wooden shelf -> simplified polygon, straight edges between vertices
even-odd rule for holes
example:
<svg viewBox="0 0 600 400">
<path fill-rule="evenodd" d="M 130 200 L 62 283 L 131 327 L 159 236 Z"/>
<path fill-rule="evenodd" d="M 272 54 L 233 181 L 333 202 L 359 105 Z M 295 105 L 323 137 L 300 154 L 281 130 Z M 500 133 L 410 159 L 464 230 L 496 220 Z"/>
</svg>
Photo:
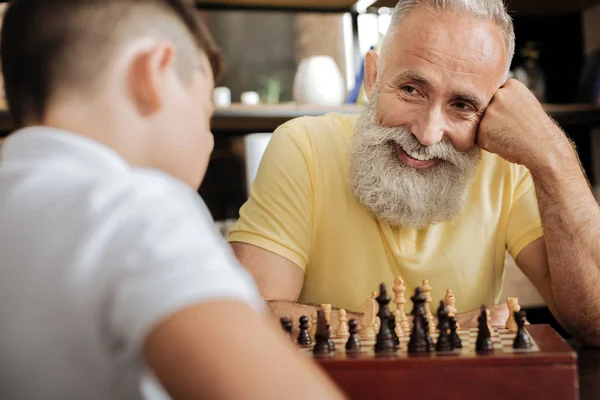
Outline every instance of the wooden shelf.
<svg viewBox="0 0 600 400">
<path fill-rule="evenodd" d="M 251 133 L 273 132 L 279 126 L 292 119 L 304 116 L 320 116 L 328 113 L 357 114 L 361 112 L 362 107 L 357 105 L 345 105 L 337 107 L 323 107 L 293 104 L 286 104 L 271 106 L 262 105 L 256 106 L 247 106 L 239 104 L 235 104 L 227 108 L 217 109 L 211 123 L 211 127 L 214 133 L 218 135 L 234 136 L 245 135 Z M 574 104 L 570 105 L 544 105 L 545 110 L 564 128 L 575 127 L 600 127 L 600 107 L 582 104 Z M 14 125 L 11 121 L 8 111 L 0 108 L 0 133 L 5 135 L 14 129 Z"/>
<path fill-rule="evenodd" d="M 359 114 L 362 106 L 352 105 L 346 105 L 338 107 L 321 107 L 293 104 L 270 106 L 247 106 L 235 104 L 230 107 L 216 110 L 211 126 L 215 134 L 228 135 L 242 135 L 250 133 L 272 132 L 280 125 L 292 119 L 303 116 L 317 116 L 332 112 L 344 114 Z M 575 127 L 600 126 L 600 107 L 582 104 L 575 104 L 571 105 L 544 105 L 545 110 L 564 128 Z"/>
<path fill-rule="evenodd" d="M 360 113 L 362 107 L 355 105 L 347 105 L 336 107 L 322 107 L 306 105 L 286 104 L 271 106 L 247 106 L 239 104 L 235 104 L 227 108 L 217 109 L 212 120 L 212 129 L 215 133 L 234 134 L 246 134 L 249 132 L 257 133 L 262 132 L 272 132 L 279 126 L 292 119 L 303 116 L 318 116 L 333 112 L 343 114 L 356 114 Z"/>
<path fill-rule="evenodd" d="M 246 9 L 269 10 L 296 11 L 335 12 L 346 12 L 350 11 L 357 0 L 219 0 L 196 0 L 196 3 L 199 8 L 218 9 Z"/>
<path fill-rule="evenodd" d="M 580 12 L 596 4 L 600 3 L 600 0 L 507 0 L 509 11 L 514 15 L 553 15 Z M 372 6 L 373 8 L 388 7 L 394 7 L 398 0 L 377 0 Z"/>
</svg>

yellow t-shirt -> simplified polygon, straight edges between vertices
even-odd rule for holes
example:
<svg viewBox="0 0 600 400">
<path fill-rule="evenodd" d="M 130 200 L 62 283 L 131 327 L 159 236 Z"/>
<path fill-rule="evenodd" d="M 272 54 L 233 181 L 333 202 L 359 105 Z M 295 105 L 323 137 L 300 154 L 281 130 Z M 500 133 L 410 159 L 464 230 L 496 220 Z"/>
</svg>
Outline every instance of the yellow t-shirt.
<svg viewBox="0 0 600 400">
<path fill-rule="evenodd" d="M 470 186 L 463 212 L 457 218 L 420 230 L 408 227 L 393 227 L 379 221 L 353 196 L 349 184 L 349 159 L 355 123 L 359 117 L 331 114 L 321 117 L 303 117 L 284 124 L 274 134 L 262 161 L 248 201 L 240 211 L 240 219 L 229 234 L 229 241 L 249 243 L 284 257 L 297 265 L 305 272 L 305 279 L 299 302 L 311 304 L 325 303 L 357 312 L 360 306 L 381 283 L 386 283 L 390 296 L 395 276 L 402 276 L 406 286 L 407 313 L 414 290 L 426 278 L 432 287 L 433 307 L 434 311 L 448 288 L 454 291 L 458 311 L 463 312 L 499 302 L 503 284 L 506 248 L 515 257 L 529 244 L 543 235 L 532 179 L 526 168 L 506 161 L 493 154 L 484 152 L 475 177 Z"/>
</svg>

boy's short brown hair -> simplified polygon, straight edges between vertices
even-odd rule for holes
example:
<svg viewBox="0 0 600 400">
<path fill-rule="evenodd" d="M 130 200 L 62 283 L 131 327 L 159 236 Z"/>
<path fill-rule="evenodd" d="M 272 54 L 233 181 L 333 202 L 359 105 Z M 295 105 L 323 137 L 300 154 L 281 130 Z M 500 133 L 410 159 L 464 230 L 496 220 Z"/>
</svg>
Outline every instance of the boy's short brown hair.
<svg viewBox="0 0 600 400">
<path fill-rule="evenodd" d="M 29 122 L 38 123 L 42 120 L 51 98 L 58 89 L 82 89 L 99 82 L 102 75 L 110 65 L 114 51 L 129 38 L 141 35 L 150 35 L 172 39 L 178 47 L 177 69 L 184 79 L 194 68 L 201 68 L 205 65 L 198 63 L 199 50 L 206 55 L 216 82 L 222 71 L 222 55 L 204 23 L 190 2 L 183 0 L 14 0 L 6 12 L 1 35 L 0 53 L 7 100 L 15 123 L 21 127 Z"/>
</svg>

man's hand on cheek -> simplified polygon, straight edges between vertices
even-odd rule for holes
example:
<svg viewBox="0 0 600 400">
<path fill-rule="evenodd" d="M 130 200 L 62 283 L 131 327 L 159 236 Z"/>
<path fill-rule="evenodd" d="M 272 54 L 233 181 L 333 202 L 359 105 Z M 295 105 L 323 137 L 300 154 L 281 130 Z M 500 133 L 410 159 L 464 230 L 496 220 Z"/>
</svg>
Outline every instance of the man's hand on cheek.
<svg viewBox="0 0 600 400">
<path fill-rule="evenodd" d="M 523 165 L 530 169 L 537 168 L 542 168 L 557 159 L 556 154 L 572 151 L 571 145 L 562 131 L 546 113 L 539 102 L 526 86 L 515 80 L 509 80 L 504 86 L 498 90 L 486 111 L 480 123 L 478 132 L 477 143 L 482 149 L 494 153 L 511 162 Z"/>
</svg>

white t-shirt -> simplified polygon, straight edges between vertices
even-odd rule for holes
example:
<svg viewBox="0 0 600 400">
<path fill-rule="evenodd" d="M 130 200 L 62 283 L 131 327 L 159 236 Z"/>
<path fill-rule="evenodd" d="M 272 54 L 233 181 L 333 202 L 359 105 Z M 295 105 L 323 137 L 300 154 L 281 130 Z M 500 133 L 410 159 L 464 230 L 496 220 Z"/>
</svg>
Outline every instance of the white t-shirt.
<svg viewBox="0 0 600 400">
<path fill-rule="evenodd" d="M 259 312 L 264 311 L 264 305 L 249 275 L 243 270 L 218 232 L 208 211 L 196 192 L 169 175 L 153 170 L 132 168 L 111 149 L 81 136 L 50 128 L 37 127 L 20 130 L 4 142 L 0 155 L 0 399 L 55 400 L 132 399 L 141 398 L 140 387 L 146 373 L 141 353 L 144 338 L 156 324 L 175 311 L 209 299 L 237 299 L 247 302 Z"/>
</svg>

